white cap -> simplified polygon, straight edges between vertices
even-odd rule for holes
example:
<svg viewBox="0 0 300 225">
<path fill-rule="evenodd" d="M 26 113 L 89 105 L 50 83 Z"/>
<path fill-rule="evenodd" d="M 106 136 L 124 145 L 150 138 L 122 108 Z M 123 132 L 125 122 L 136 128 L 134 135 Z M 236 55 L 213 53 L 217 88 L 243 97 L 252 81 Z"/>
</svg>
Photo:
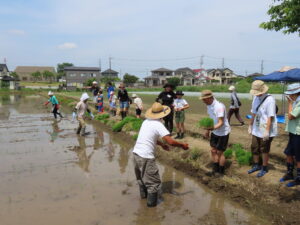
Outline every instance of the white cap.
<svg viewBox="0 0 300 225">
<path fill-rule="evenodd" d="M 136 94 L 132 94 L 132 98 L 136 98 L 138 96 Z"/>
<path fill-rule="evenodd" d="M 98 82 L 97 81 L 93 81 L 92 84 L 98 84 Z"/>
<path fill-rule="evenodd" d="M 49 91 L 48 94 L 49 96 L 55 94 L 51 91 Z"/>
<path fill-rule="evenodd" d="M 234 91 L 235 90 L 235 86 L 231 86 L 227 89 L 230 91 Z"/>
<path fill-rule="evenodd" d="M 80 99 L 81 101 L 85 101 L 85 100 L 89 99 L 89 95 L 87 93 L 83 93 Z"/>
<path fill-rule="evenodd" d="M 114 94 L 114 91 L 112 91 L 111 90 L 110 95 Z"/>
</svg>

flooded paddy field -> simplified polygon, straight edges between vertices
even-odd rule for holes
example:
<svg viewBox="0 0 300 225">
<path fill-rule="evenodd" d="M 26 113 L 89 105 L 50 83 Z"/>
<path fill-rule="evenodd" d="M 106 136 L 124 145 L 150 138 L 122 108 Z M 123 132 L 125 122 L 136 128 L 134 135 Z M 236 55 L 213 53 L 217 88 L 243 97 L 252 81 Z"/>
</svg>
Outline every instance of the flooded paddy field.
<svg viewBox="0 0 300 225">
<path fill-rule="evenodd" d="M 190 224 L 269 224 L 265 220 L 242 208 L 237 204 L 224 199 L 220 194 L 215 193 L 183 173 L 161 163 L 158 163 L 162 180 L 162 198 L 157 208 L 147 208 L 145 200 L 140 199 L 134 174 L 131 150 L 134 144 L 131 138 L 123 134 L 113 134 L 102 124 L 90 121 L 86 129 L 92 133 L 86 137 L 79 137 L 74 133 L 78 122 L 71 121 L 70 111 L 64 107 L 63 113 L 67 116 L 63 119 L 55 121 L 47 108 L 42 105 L 45 99 L 37 96 L 0 96 L 0 175 L 1 179 L 0 188 L 0 225 L 51 225 L 55 224 L 72 225 L 80 224 L 93 225 L 135 224 L 139 225 Z"/>
</svg>

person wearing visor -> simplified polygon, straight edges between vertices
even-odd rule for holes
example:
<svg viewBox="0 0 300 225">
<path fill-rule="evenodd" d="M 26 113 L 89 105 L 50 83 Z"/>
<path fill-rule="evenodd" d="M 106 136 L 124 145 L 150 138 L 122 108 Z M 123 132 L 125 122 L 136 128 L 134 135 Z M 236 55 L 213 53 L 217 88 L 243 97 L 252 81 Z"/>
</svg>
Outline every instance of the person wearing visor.
<svg viewBox="0 0 300 225">
<path fill-rule="evenodd" d="M 147 110 L 145 114 L 146 120 L 144 120 L 140 129 L 136 143 L 133 149 L 134 165 L 134 169 L 137 181 L 139 185 L 140 193 L 141 198 L 147 198 L 147 207 L 154 207 L 157 205 L 158 193 L 161 185 L 161 181 L 158 168 L 155 161 L 155 150 L 157 145 L 161 146 L 164 150 L 169 151 L 169 147 L 168 144 L 175 147 L 179 147 L 185 150 L 189 149 L 188 144 L 181 143 L 176 141 L 170 137 L 170 133 L 165 127 L 161 121 L 162 119 L 170 114 L 171 110 L 169 106 L 164 106 L 157 102 L 155 102 L 150 109 Z M 164 142 L 159 140 L 161 138 Z"/>
<path fill-rule="evenodd" d="M 295 83 L 288 85 L 287 90 L 285 93 L 288 103 L 288 112 L 287 117 L 288 119 L 286 127 L 286 131 L 289 132 L 289 140 L 286 148 L 284 152 L 286 155 L 286 163 L 287 169 L 286 173 L 280 180 L 280 182 L 284 182 L 289 180 L 293 180 L 286 184 L 287 187 L 292 187 L 300 184 L 300 83 Z M 297 173 L 295 178 L 293 173 L 294 167 L 294 161 L 296 161 Z"/>
</svg>

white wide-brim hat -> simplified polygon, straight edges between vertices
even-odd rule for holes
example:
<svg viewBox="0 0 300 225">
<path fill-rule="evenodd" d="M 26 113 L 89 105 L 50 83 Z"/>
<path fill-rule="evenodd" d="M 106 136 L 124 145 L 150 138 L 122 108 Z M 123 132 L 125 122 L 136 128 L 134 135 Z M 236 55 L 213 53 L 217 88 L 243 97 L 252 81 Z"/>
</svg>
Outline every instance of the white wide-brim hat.
<svg viewBox="0 0 300 225">
<path fill-rule="evenodd" d="M 49 96 L 55 94 L 51 91 L 49 91 L 48 94 Z"/>
<path fill-rule="evenodd" d="M 234 91 L 235 90 L 235 86 L 231 86 L 227 89 L 230 91 Z"/>
<path fill-rule="evenodd" d="M 288 85 L 287 90 L 288 91 L 283 92 L 287 95 L 288 95 L 300 93 L 300 83 L 295 83 Z"/>
<path fill-rule="evenodd" d="M 159 119 L 163 118 L 168 115 L 169 115 L 171 111 L 170 107 L 162 105 L 160 104 L 162 103 L 155 102 L 152 106 L 151 108 L 146 111 L 145 116 L 148 119 Z"/>
<path fill-rule="evenodd" d="M 85 100 L 89 99 L 89 95 L 87 93 L 83 93 L 80 99 L 81 101 L 85 101 Z"/>
</svg>

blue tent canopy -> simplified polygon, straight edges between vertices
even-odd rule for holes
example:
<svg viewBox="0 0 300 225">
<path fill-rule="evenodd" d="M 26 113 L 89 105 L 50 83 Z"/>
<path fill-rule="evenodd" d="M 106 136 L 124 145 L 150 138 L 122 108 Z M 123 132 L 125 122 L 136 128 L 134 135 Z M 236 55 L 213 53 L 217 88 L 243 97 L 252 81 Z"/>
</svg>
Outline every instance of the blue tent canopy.
<svg viewBox="0 0 300 225">
<path fill-rule="evenodd" d="M 254 80 L 272 81 L 280 81 L 291 82 L 295 82 L 300 81 L 300 69 L 296 68 L 297 69 L 292 69 L 285 72 L 282 72 L 276 71 L 267 75 L 263 76 L 255 77 Z"/>
</svg>

